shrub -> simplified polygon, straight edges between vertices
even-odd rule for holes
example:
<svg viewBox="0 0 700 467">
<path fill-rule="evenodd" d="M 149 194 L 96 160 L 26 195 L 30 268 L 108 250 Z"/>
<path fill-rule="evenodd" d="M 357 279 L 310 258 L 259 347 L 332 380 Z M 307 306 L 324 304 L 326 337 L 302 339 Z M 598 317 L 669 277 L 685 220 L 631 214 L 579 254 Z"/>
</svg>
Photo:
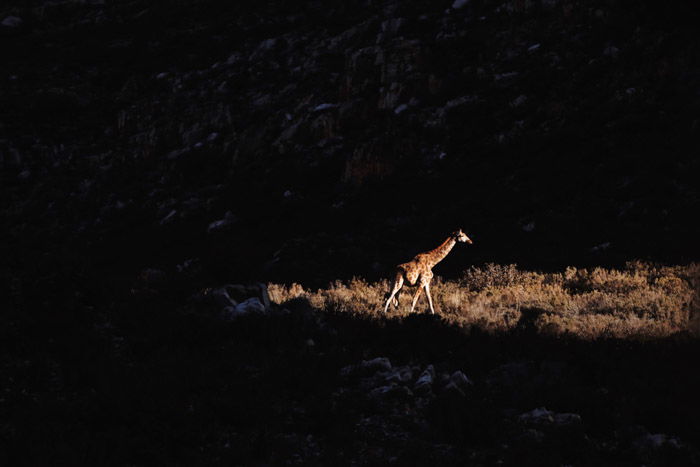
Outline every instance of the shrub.
<svg viewBox="0 0 700 467">
<path fill-rule="evenodd" d="M 600 268 L 580 269 L 569 267 L 562 272 L 546 273 L 519 270 L 516 265 L 487 264 L 483 267 L 470 267 L 456 280 L 444 281 L 438 277 L 432 284 L 431 291 L 435 306 L 442 319 L 468 329 L 476 327 L 488 332 L 507 331 L 524 326 L 523 310 L 538 310 L 538 316 L 530 324 L 539 332 L 549 335 L 572 334 L 587 339 L 602 337 L 658 337 L 682 331 L 697 330 L 699 266 L 695 264 L 684 266 L 662 266 L 640 262 L 630 262 L 621 270 Z M 297 284 L 288 285 L 269 284 L 271 299 L 281 305 L 291 300 L 303 298 L 316 308 L 335 313 L 348 313 L 383 319 L 383 309 L 390 284 L 387 280 L 371 283 L 359 278 L 344 282 L 337 281 L 322 289 L 310 291 Z M 389 318 L 402 318 L 408 315 L 415 288 L 404 287 L 400 296 L 400 308 L 390 307 Z M 421 312 L 427 308 L 427 301 L 422 295 L 415 310 Z"/>
</svg>

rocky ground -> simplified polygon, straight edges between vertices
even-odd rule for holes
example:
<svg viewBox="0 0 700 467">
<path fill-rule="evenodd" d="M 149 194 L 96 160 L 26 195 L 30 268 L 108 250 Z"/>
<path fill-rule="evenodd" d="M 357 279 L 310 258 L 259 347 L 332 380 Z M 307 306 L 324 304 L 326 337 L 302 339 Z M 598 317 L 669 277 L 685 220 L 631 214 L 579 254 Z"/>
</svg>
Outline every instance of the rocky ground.
<svg viewBox="0 0 700 467">
<path fill-rule="evenodd" d="M 425 314 L 382 320 L 321 312 L 299 298 L 282 306 L 266 303 L 264 288 L 232 285 L 181 298 L 177 284 L 149 272 L 135 282 L 133 298 L 114 307 L 119 311 L 99 315 L 91 327 L 71 330 L 71 341 L 58 332 L 16 321 L 3 326 L 3 345 L 15 346 L 12 353 L 3 353 L 3 462 L 7 465 L 465 465 L 693 465 L 699 463 L 697 340 L 684 335 L 645 343 L 606 338 L 586 342 L 573 337 L 547 338 L 524 328 L 497 335 L 465 330 Z"/>
<path fill-rule="evenodd" d="M 0 8 L 0 295 L 5 303 L 0 318 L 0 443 L 0 460 L 16 464 L 152 464 L 417 463 L 520 463 L 697 463 L 697 341 L 683 335 L 656 342 L 549 340 L 519 332 L 497 335 L 467 335 L 443 322 L 419 317 L 384 322 L 337 316 L 300 302 L 269 306 L 251 283 L 274 281 L 314 286 L 353 276 L 377 279 L 418 251 L 435 246 L 457 226 L 474 238 L 475 248 L 456 251 L 440 267 L 447 278 L 477 262 L 516 263 L 533 268 L 617 264 L 634 258 L 682 263 L 698 259 L 697 192 L 700 91 L 698 12 L 692 2 L 531 0 L 430 2 L 390 1 L 223 2 L 219 0 L 5 1 Z"/>
</svg>

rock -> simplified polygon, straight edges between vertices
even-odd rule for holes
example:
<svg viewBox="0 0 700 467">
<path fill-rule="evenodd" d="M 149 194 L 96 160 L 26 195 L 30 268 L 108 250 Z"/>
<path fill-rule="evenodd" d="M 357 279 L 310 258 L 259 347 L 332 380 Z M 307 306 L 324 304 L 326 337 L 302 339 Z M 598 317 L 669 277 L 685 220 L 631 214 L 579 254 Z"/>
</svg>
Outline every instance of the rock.
<svg viewBox="0 0 700 467">
<path fill-rule="evenodd" d="M 266 285 L 262 283 L 258 283 L 257 286 L 258 286 L 260 290 L 260 294 L 262 301 L 262 302 L 266 309 L 269 309 L 271 305 L 268 289 Z"/>
<path fill-rule="evenodd" d="M 227 291 L 225 287 L 214 289 L 207 292 L 206 294 L 214 304 L 221 308 L 230 307 L 228 306 L 237 307 L 237 302 L 231 298 Z"/>
<path fill-rule="evenodd" d="M 619 54 L 619 50 L 617 47 L 613 46 L 608 46 L 603 50 L 603 54 L 604 56 L 609 57 L 615 59 L 617 58 Z"/>
<path fill-rule="evenodd" d="M 174 160 L 178 159 L 184 154 L 185 154 L 191 150 L 188 146 L 187 148 L 183 148 L 171 151 L 166 156 L 168 160 Z"/>
<path fill-rule="evenodd" d="M 265 309 L 269 309 L 271 303 L 266 285 L 261 283 L 252 285 L 234 284 L 228 284 L 223 287 L 231 299 L 237 302 L 241 303 L 251 298 L 255 298 L 262 304 Z"/>
<path fill-rule="evenodd" d="M 534 410 L 521 414 L 518 418 L 519 421 L 526 424 L 537 426 L 571 427 L 581 425 L 582 421 L 580 415 L 573 413 L 555 413 L 543 407 L 532 409 Z"/>
<path fill-rule="evenodd" d="M 494 80 L 497 81 L 502 81 L 511 79 L 517 77 L 519 74 L 519 72 L 504 72 L 506 73 L 495 74 L 494 76 Z"/>
<path fill-rule="evenodd" d="M 527 101 L 527 97 L 524 95 L 520 95 L 510 103 L 510 106 L 514 108 L 520 107 L 522 105 Z"/>
<path fill-rule="evenodd" d="M 366 372 L 371 373 L 375 373 L 381 371 L 387 371 L 391 370 L 392 366 L 390 360 L 385 357 L 379 357 L 369 360 L 361 361 L 360 368 Z"/>
<path fill-rule="evenodd" d="M 275 38 L 268 38 L 270 39 L 263 40 L 253 52 L 248 59 L 252 62 L 254 62 L 266 56 L 271 52 L 277 49 L 282 45 L 282 40 Z"/>
<path fill-rule="evenodd" d="M 457 370 L 451 376 L 442 376 L 446 383 L 443 390 L 445 394 L 465 397 L 469 389 L 473 384 L 462 371 Z"/>
<path fill-rule="evenodd" d="M 172 209 L 163 219 L 160 220 L 159 224 L 161 225 L 165 225 L 171 223 L 175 218 L 177 214 L 177 210 Z"/>
<path fill-rule="evenodd" d="M 20 28 L 23 24 L 23 20 L 19 17 L 10 15 L 10 16 L 5 17 L 0 24 L 3 27 L 9 29 L 16 29 Z"/>
<path fill-rule="evenodd" d="M 559 413 L 554 415 L 554 425 L 559 426 L 571 426 L 580 425 L 582 422 L 581 416 L 577 414 L 573 413 Z"/>
<path fill-rule="evenodd" d="M 589 249 L 589 251 L 595 253 L 607 250 L 611 246 L 611 242 L 605 242 L 603 243 L 595 246 Z"/>
<path fill-rule="evenodd" d="M 139 275 L 139 282 L 148 287 L 157 287 L 163 285 L 166 281 L 167 277 L 164 271 L 158 269 L 152 268 L 147 268 L 142 271 Z"/>
<path fill-rule="evenodd" d="M 666 442 L 668 437 L 664 434 L 660 433 L 658 434 L 648 434 L 641 438 L 641 442 L 646 446 L 654 448 L 657 448 L 661 446 Z"/>
<path fill-rule="evenodd" d="M 647 458 L 650 456 L 658 455 L 659 451 L 663 451 L 668 454 L 672 451 L 677 451 L 685 448 L 678 438 L 672 437 L 662 433 L 651 434 L 646 432 L 636 438 L 632 443 L 632 448 L 637 454 L 643 458 Z"/>
<path fill-rule="evenodd" d="M 338 104 L 324 103 L 318 105 L 312 109 L 312 112 L 320 112 L 331 109 L 334 109 L 338 107 Z"/>
<path fill-rule="evenodd" d="M 394 18 L 385 21 L 381 23 L 381 28 L 382 32 L 393 34 L 397 33 L 401 27 L 401 26 L 405 24 L 405 18 Z"/>
<path fill-rule="evenodd" d="M 457 385 L 454 381 L 450 381 L 444 386 L 443 390 L 445 394 L 454 396 L 465 397 L 467 394 L 463 388 Z"/>
<path fill-rule="evenodd" d="M 189 259 L 186 259 L 183 263 L 176 265 L 176 269 L 178 273 L 191 275 L 195 275 L 201 272 L 201 266 L 200 262 L 198 258 L 193 258 Z"/>
<path fill-rule="evenodd" d="M 531 232 L 535 230 L 535 225 L 536 225 L 534 221 L 532 221 L 522 226 L 522 230 L 526 232 Z"/>
<path fill-rule="evenodd" d="M 259 298 L 255 297 L 251 297 L 243 302 L 236 306 L 236 312 L 243 314 L 254 312 L 261 313 L 265 313 L 266 309 L 264 305 Z"/>
<path fill-rule="evenodd" d="M 404 384 L 412 380 L 413 376 L 412 370 L 408 366 L 394 368 L 394 369 L 389 372 L 385 375 L 385 381 L 389 383 L 393 383 Z"/>
<path fill-rule="evenodd" d="M 539 425 L 543 425 L 552 424 L 554 421 L 553 412 L 550 411 L 543 407 L 541 407 L 532 410 L 532 411 L 521 414 L 518 418 L 521 422 L 529 424 Z"/>
<path fill-rule="evenodd" d="M 393 18 L 382 22 L 380 28 L 380 32 L 377 36 L 376 43 L 381 43 L 388 39 L 390 39 L 395 36 L 396 36 L 400 29 L 405 25 L 406 21 L 404 18 Z"/>
<path fill-rule="evenodd" d="M 405 104 L 401 104 L 394 109 L 394 113 L 397 115 L 408 109 L 408 105 L 404 103 Z"/>
<path fill-rule="evenodd" d="M 391 399 L 406 400 L 412 397 L 412 391 L 404 386 L 393 383 L 392 384 L 378 387 L 370 391 L 369 398 L 374 400 Z"/>
<path fill-rule="evenodd" d="M 435 372 L 434 368 L 432 364 L 429 364 L 426 368 L 421 374 L 416 381 L 414 385 L 414 391 L 420 394 L 424 394 L 430 391 L 432 387 L 435 377 Z"/>
<path fill-rule="evenodd" d="M 450 381 L 444 388 L 444 393 L 462 397 L 466 396 L 466 394 L 464 390 L 456 384 L 454 382 Z"/>
<path fill-rule="evenodd" d="M 385 357 L 378 357 L 370 360 L 365 360 L 357 364 L 349 365 L 342 368 L 339 372 L 341 376 L 346 377 L 361 375 L 364 376 L 384 375 L 391 371 L 392 367 L 390 360 Z"/>
<path fill-rule="evenodd" d="M 225 215 L 223 219 L 217 220 L 209 224 L 207 231 L 209 233 L 219 232 L 228 230 L 236 222 L 236 218 L 230 210 Z"/>
<path fill-rule="evenodd" d="M 450 377 L 450 382 L 459 388 L 464 391 L 468 390 L 473 384 L 462 371 L 456 370 Z"/>
<path fill-rule="evenodd" d="M 0 148 L 0 168 L 17 168 L 21 167 L 22 163 L 22 157 L 17 149 L 12 147 L 4 149 Z"/>
<path fill-rule="evenodd" d="M 531 428 L 526 430 L 520 434 L 514 440 L 525 445 L 539 444 L 543 442 L 545 438 L 545 434 L 538 430 Z"/>
<path fill-rule="evenodd" d="M 453 99 L 449 101 L 445 104 L 444 109 L 447 110 L 467 104 L 474 103 L 478 101 L 478 97 L 471 95 L 465 95 L 467 96 L 462 96 L 458 98 Z"/>
<path fill-rule="evenodd" d="M 265 308 L 258 298 L 252 297 L 236 305 L 227 306 L 223 310 L 224 319 L 231 320 L 243 316 L 256 313 L 258 314 L 262 314 L 266 312 Z"/>
</svg>

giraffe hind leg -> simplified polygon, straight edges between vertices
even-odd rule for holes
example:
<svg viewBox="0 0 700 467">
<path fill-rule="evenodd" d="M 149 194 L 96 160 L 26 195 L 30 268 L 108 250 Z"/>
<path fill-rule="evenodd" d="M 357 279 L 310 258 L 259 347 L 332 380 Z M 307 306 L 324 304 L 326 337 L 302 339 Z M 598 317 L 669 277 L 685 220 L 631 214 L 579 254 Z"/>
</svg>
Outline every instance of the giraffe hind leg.
<svg viewBox="0 0 700 467">
<path fill-rule="evenodd" d="M 384 313 L 387 313 L 389 305 L 393 301 L 398 308 L 398 298 L 395 298 L 399 292 L 403 284 L 403 276 L 401 273 L 397 273 L 396 277 L 393 284 L 391 292 L 386 302 L 384 309 Z"/>
<path fill-rule="evenodd" d="M 420 296 L 422 289 L 423 288 L 419 286 L 417 289 L 413 299 L 411 309 L 411 311 L 412 313 Z"/>
<path fill-rule="evenodd" d="M 431 314 L 435 314 L 435 312 L 431 295 L 430 290 L 430 286 L 429 282 L 424 285 L 427 298 L 428 298 L 429 305 L 431 312 Z"/>
</svg>

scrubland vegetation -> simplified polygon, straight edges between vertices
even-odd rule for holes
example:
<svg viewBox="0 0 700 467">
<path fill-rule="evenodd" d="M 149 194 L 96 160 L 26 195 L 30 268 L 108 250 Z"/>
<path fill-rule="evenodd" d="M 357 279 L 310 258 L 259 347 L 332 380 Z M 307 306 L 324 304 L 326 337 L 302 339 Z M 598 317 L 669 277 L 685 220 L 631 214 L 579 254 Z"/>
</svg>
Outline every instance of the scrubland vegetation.
<svg viewBox="0 0 700 467">
<path fill-rule="evenodd" d="M 436 279 L 430 289 L 439 314 L 449 323 L 469 328 L 475 327 L 491 332 L 519 329 L 530 329 L 548 335 L 571 335 L 586 339 L 601 337 L 659 337 L 697 329 L 693 314 L 699 307 L 697 288 L 700 275 L 700 265 L 663 266 L 642 262 L 629 262 L 621 269 L 592 268 L 580 269 L 569 267 L 560 272 L 543 273 L 518 269 L 516 265 L 488 264 L 482 267 L 471 267 L 455 280 Z M 390 286 L 388 281 L 370 282 L 356 278 L 349 281 L 338 281 L 318 290 L 306 289 L 299 284 L 285 285 L 273 284 L 269 286 L 272 300 L 280 304 L 299 298 L 306 298 L 315 308 L 327 311 L 381 317 L 386 293 Z M 411 298 L 416 288 L 404 287 L 399 308 L 391 306 L 388 318 L 409 315 Z M 419 300 L 416 311 L 421 312 L 428 307 L 423 295 Z"/>
</svg>

